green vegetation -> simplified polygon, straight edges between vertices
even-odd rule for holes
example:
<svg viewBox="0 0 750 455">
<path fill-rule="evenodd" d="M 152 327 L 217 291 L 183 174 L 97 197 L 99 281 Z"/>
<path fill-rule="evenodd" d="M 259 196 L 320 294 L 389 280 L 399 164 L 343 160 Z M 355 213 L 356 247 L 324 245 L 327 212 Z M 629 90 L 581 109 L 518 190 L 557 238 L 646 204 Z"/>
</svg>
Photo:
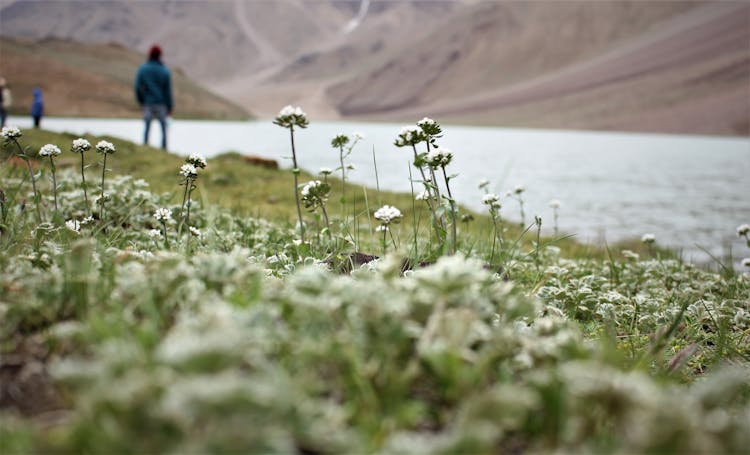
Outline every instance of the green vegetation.
<svg viewBox="0 0 750 455">
<path fill-rule="evenodd" d="M 525 235 L 499 218 L 497 199 L 488 198 L 488 213 L 466 223 L 457 220 L 468 211 L 449 202 L 428 204 L 409 195 L 379 192 L 331 179 L 302 191 L 309 241 L 300 242 L 290 172 L 253 166 L 234 153 L 211 159 L 203 170 L 198 157 L 182 158 L 111 138 L 87 138 L 93 143 L 110 142 L 114 148 L 104 173 L 98 156 L 83 150 L 89 203 L 81 187 L 81 155 L 69 152 L 74 136 L 25 130 L 18 143 L 27 145 L 39 195 L 40 215 L 36 214 L 29 172 L 14 145 L 6 141 L 0 173 L 0 339 L 2 395 L 0 436 L 3 452 L 155 452 L 408 453 L 603 452 L 710 453 L 743 452 L 750 444 L 750 276 L 724 267 L 719 274 L 684 264 L 650 245 L 624 254 L 617 248 L 591 255 L 572 241 L 538 238 L 535 223 Z M 48 161 L 34 156 L 48 142 L 64 151 L 55 158 L 57 190 L 52 192 Z M 98 216 L 94 196 L 105 192 L 106 210 Z M 379 254 L 387 237 L 389 255 L 373 260 L 364 253 Z M 318 213 L 326 198 L 330 227 Z M 386 205 L 400 208 L 402 218 L 390 209 L 374 215 Z M 313 177 L 300 172 L 301 183 Z"/>
</svg>

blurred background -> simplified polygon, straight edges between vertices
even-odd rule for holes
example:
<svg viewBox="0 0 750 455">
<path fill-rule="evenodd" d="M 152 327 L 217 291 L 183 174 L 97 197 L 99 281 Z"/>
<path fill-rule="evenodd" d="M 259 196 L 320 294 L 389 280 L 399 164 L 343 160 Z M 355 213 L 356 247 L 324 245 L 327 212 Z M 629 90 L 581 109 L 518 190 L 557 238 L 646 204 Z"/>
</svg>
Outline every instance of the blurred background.
<svg viewBox="0 0 750 455">
<path fill-rule="evenodd" d="M 139 116 L 132 94 L 132 77 L 149 47 L 156 42 L 164 49 L 164 62 L 174 70 L 178 117 L 223 119 L 270 118 L 285 104 L 299 104 L 315 119 L 414 121 L 426 115 L 454 124 L 747 136 L 750 132 L 750 3 L 743 1 L 450 1 L 370 0 L 52 1 L 0 0 L 0 74 L 7 80 L 16 100 L 11 112 L 25 115 L 34 85 L 43 87 L 49 116 Z"/>
</svg>

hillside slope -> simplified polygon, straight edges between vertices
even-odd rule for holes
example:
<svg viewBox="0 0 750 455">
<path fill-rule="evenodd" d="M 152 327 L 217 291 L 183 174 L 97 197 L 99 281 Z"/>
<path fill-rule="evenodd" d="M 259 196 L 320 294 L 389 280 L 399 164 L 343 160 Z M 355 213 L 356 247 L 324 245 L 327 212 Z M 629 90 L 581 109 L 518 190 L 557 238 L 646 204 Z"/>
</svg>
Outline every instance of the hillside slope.
<svg viewBox="0 0 750 455">
<path fill-rule="evenodd" d="M 315 119 L 361 119 L 411 122 L 426 114 L 450 122 L 485 125 L 668 132 L 673 133 L 750 135 L 750 4 L 742 0 L 708 1 L 540 1 L 528 2 L 451 0 L 441 1 L 409 0 L 390 1 L 364 0 L 194 1 L 158 0 L 143 2 L 74 0 L 64 1 L 3 0 L 0 4 L 0 29 L 3 35 L 39 38 L 54 36 L 88 42 L 114 42 L 143 51 L 153 42 L 164 44 L 166 63 L 178 68 L 213 91 L 246 107 L 261 117 L 271 117 L 285 104 L 300 104 Z"/>
<path fill-rule="evenodd" d="M 133 79 L 138 66 L 144 61 L 143 56 L 122 46 L 114 44 L 84 44 L 56 39 L 34 41 L 0 38 L 0 73 L 8 80 L 14 96 L 13 113 L 26 114 L 31 104 L 32 87 L 37 86 L 42 87 L 45 97 L 45 111 L 47 115 L 120 117 L 125 116 L 138 116 L 140 111 L 133 94 Z M 248 113 L 242 108 L 206 91 L 179 71 L 173 71 L 173 86 L 175 102 L 174 115 L 183 118 L 235 119 L 248 118 Z"/>
</svg>

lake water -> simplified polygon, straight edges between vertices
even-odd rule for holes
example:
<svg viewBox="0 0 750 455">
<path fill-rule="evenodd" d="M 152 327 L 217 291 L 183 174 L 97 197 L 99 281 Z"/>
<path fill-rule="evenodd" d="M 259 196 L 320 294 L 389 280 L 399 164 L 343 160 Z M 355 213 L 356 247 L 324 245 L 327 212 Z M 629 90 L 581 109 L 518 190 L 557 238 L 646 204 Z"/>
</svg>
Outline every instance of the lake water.
<svg viewBox="0 0 750 455">
<path fill-rule="evenodd" d="M 502 196 L 517 185 L 525 186 L 524 198 L 527 224 L 536 213 L 542 217 L 544 226 L 552 227 L 552 211 L 549 200 L 560 200 L 559 223 L 561 231 L 574 234 L 580 241 L 602 243 L 654 233 L 659 243 L 682 249 L 685 259 L 705 261 L 706 257 L 699 246 L 721 256 L 730 246 L 736 258 L 749 257 L 750 252 L 735 234 L 736 226 L 750 222 L 750 138 L 739 138 L 467 127 L 447 125 L 438 143 L 454 151 L 454 160 L 448 170 L 459 175 L 451 182 L 454 195 L 459 202 L 479 211 L 483 210 L 478 182 L 482 179 L 491 180 L 490 191 Z M 331 148 L 330 141 L 335 134 L 359 132 L 365 135 L 348 160 L 357 168 L 348 174 L 351 181 L 375 187 L 374 152 L 381 189 L 409 192 L 409 164 L 413 151 L 391 145 L 402 124 L 314 122 L 308 128 L 295 133 L 299 165 L 309 171 L 316 172 L 322 167 L 337 168 L 338 153 Z M 278 160 L 282 166 L 291 167 L 288 131 L 269 122 L 223 122 L 176 120 L 170 123 L 169 137 L 171 150 L 182 155 L 198 151 L 208 158 L 229 150 Z M 90 119 L 44 118 L 43 127 L 54 131 L 113 135 L 139 143 L 142 136 L 142 121 L 135 119 Z M 506 218 L 520 220 L 517 201 L 503 199 L 502 215 Z M 20 117 L 9 119 L 9 124 L 30 128 L 30 119 Z M 156 122 L 152 126 L 151 144 L 157 144 L 161 133 Z"/>
</svg>

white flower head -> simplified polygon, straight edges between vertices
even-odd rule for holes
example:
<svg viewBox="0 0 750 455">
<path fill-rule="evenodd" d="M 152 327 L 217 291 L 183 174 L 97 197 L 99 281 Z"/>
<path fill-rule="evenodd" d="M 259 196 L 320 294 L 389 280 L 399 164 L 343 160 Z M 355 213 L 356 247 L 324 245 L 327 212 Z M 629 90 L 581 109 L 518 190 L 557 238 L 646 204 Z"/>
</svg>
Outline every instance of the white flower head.
<svg viewBox="0 0 750 455">
<path fill-rule="evenodd" d="M 634 260 L 638 260 L 640 256 L 636 253 L 630 250 L 625 249 L 621 251 L 622 256 L 626 258 L 627 259 Z"/>
<path fill-rule="evenodd" d="M 81 226 L 81 222 L 77 220 L 66 220 L 65 223 L 66 228 L 73 232 L 78 233 L 80 233 Z"/>
<path fill-rule="evenodd" d="M 53 157 L 58 156 L 61 154 L 61 150 L 55 145 L 51 144 L 47 144 L 43 146 L 42 146 L 39 152 L 39 156 L 48 157 Z"/>
<path fill-rule="evenodd" d="M 641 237 L 641 241 L 646 244 L 653 244 L 656 240 L 656 236 L 652 233 L 646 233 Z"/>
<path fill-rule="evenodd" d="M 394 143 L 395 146 L 400 147 L 415 145 L 427 139 L 422 130 L 416 127 L 412 126 L 404 126 L 398 134 L 396 139 Z"/>
<path fill-rule="evenodd" d="M 207 166 L 207 162 L 205 158 L 201 154 L 195 153 L 191 153 L 185 160 L 185 162 L 192 165 L 196 168 L 205 169 Z"/>
<path fill-rule="evenodd" d="M 145 233 L 151 238 L 157 238 L 161 237 L 162 234 L 160 230 L 156 229 L 150 229 Z"/>
<path fill-rule="evenodd" d="M 333 171 L 330 168 L 326 167 L 322 167 L 321 169 L 320 167 L 319 174 L 321 175 L 328 176 L 326 175 L 331 175 Z"/>
<path fill-rule="evenodd" d="M 75 153 L 83 153 L 91 149 L 91 145 L 89 141 L 83 138 L 80 138 L 73 140 L 72 144 L 71 151 Z"/>
<path fill-rule="evenodd" d="M 377 226 L 375 229 L 376 232 L 387 232 L 389 229 L 388 225 L 380 225 L 381 226 Z"/>
<path fill-rule="evenodd" d="M 114 154 L 116 150 L 115 151 L 115 146 L 110 142 L 102 140 L 102 141 L 98 142 L 96 146 L 96 149 L 98 153 L 105 154 Z"/>
<path fill-rule="evenodd" d="M 426 160 L 427 163 L 430 167 L 435 168 L 448 165 L 452 161 L 453 153 L 449 149 L 441 147 L 441 148 L 432 149 L 427 155 Z"/>
<path fill-rule="evenodd" d="M 489 194 L 485 194 L 482 198 L 482 203 L 489 206 L 493 208 L 500 208 L 501 206 L 498 195 L 493 193 L 487 193 Z"/>
<path fill-rule="evenodd" d="M 429 191 L 426 189 L 419 193 L 415 196 L 415 200 L 421 201 L 424 200 L 429 200 L 431 197 L 431 195 Z"/>
<path fill-rule="evenodd" d="M 554 209 L 556 209 L 560 208 L 561 204 L 559 200 L 555 199 L 554 199 L 549 202 L 549 206 Z"/>
<path fill-rule="evenodd" d="M 521 185 L 517 185 L 514 189 L 514 193 L 519 195 L 525 191 L 525 187 Z"/>
<path fill-rule="evenodd" d="M 198 237 L 200 238 L 202 235 L 201 231 L 199 229 L 192 226 L 190 226 L 189 229 L 190 232 L 193 236 Z"/>
<path fill-rule="evenodd" d="M 487 188 L 489 186 L 490 182 L 488 179 L 483 179 L 485 178 L 481 179 L 480 180 L 478 184 L 478 188 L 481 189 Z"/>
<path fill-rule="evenodd" d="M 744 258 L 741 263 L 742 263 L 743 266 L 746 267 L 750 268 L 750 258 Z"/>
<path fill-rule="evenodd" d="M 182 164 L 180 169 L 179 174 L 187 178 L 193 178 L 197 177 L 197 170 L 195 166 L 191 164 Z"/>
<path fill-rule="evenodd" d="M 281 109 L 277 117 L 275 118 L 273 123 L 283 127 L 290 128 L 296 126 L 302 128 L 306 128 L 309 123 L 305 112 L 299 107 L 295 107 L 288 105 Z"/>
<path fill-rule="evenodd" d="M 166 208 L 158 208 L 155 212 L 153 216 L 157 221 L 166 222 L 171 220 L 172 218 L 171 210 L 170 210 Z"/>
<path fill-rule="evenodd" d="M 750 225 L 748 224 L 743 224 L 739 226 L 738 226 L 736 231 L 738 236 L 742 237 L 747 235 L 750 231 Z"/>
<path fill-rule="evenodd" d="M 399 209 L 389 205 L 385 205 L 374 212 L 374 217 L 380 221 L 384 225 L 388 225 L 392 223 L 398 223 L 403 216 Z"/>
<path fill-rule="evenodd" d="M 18 138 L 22 136 L 22 132 L 18 127 L 14 126 L 6 126 L 1 129 L 0 135 L 2 135 L 3 139 L 7 141 Z"/>
</svg>

